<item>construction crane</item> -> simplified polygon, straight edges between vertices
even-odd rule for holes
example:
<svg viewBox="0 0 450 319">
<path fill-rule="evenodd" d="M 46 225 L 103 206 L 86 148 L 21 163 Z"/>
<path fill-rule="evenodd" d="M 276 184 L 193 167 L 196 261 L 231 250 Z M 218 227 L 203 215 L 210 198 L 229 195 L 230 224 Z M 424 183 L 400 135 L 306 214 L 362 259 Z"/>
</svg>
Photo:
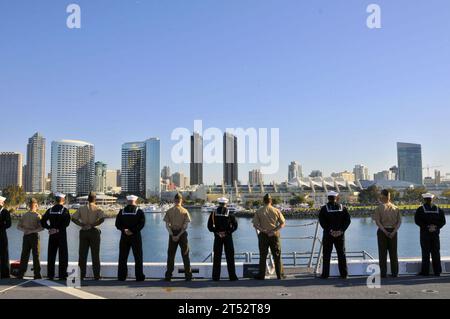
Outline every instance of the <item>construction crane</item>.
<svg viewBox="0 0 450 319">
<path fill-rule="evenodd" d="M 430 169 L 439 168 L 443 167 L 442 165 L 438 166 L 432 166 L 428 165 L 428 166 L 422 168 L 423 170 L 427 170 L 427 177 L 431 177 L 430 173 Z"/>
</svg>

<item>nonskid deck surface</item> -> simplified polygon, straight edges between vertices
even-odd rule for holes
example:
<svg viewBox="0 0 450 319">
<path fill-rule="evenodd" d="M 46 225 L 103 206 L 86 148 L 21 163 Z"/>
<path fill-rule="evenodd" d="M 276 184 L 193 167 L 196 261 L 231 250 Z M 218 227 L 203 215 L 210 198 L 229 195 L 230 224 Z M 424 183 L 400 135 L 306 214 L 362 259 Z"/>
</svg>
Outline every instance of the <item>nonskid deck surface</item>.
<svg viewBox="0 0 450 319">
<path fill-rule="evenodd" d="M 0 299 L 20 299 L 24 298 L 43 299 L 169 299 L 327 299 L 331 298 L 346 299 L 357 299 L 361 298 L 378 299 L 425 298 L 450 298 L 450 275 L 444 275 L 440 277 L 427 277 L 405 276 L 383 279 L 380 288 L 368 288 L 366 284 L 367 277 L 352 277 L 346 280 L 335 278 L 324 280 L 308 276 L 289 276 L 286 280 L 267 279 L 263 281 L 244 279 L 237 282 L 231 282 L 224 280 L 220 282 L 214 282 L 210 280 L 199 279 L 192 282 L 186 282 L 182 279 L 165 282 L 161 280 L 151 279 L 141 282 L 131 280 L 124 282 L 109 280 L 94 281 L 90 280 L 83 281 L 80 289 L 66 287 L 64 282 L 41 280 L 42 281 L 9 279 L 0 281 Z"/>
</svg>

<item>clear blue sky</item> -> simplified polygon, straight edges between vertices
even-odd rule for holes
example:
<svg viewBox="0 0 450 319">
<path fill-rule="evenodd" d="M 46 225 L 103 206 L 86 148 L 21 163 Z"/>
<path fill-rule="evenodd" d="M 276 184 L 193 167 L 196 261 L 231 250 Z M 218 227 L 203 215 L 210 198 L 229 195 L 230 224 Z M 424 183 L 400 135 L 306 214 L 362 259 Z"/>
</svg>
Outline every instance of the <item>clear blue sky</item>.
<svg viewBox="0 0 450 319">
<path fill-rule="evenodd" d="M 443 165 L 442 172 L 450 172 L 449 122 L 450 118 L 450 2 L 446 0 L 412 1 L 238 0 L 167 0 L 114 1 L 110 0 L 42 0 L 38 1 L 2 0 L 0 4 L 0 101 L 1 117 L 0 151 L 25 151 L 26 139 L 38 130 L 48 139 L 48 154 L 51 141 L 65 138 L 86 140 L 96 145 L 96 160 L 105 161 L 112 168 L 120 168 L 120 148 L 122 143 L 157 136 L 162 140 L 162 164 L 188 172 L 187 168 L 170 164 L 171 132 L 175 127 L 192 127 L 194 119 L 202 119 L 206 127 L 280 127 L 281 167 L 279 173 L 265 180 L 285 180 L 289 161 L 299 160 L 307 174 L 314 168 L 328 173 L 350 169 L 357 163 L 368 165 L 372 174 L 396 164 L 396 141 L 422 143 L 424 165 Z M 72 2 L 78 3 L 82 10 L 82 29 L 70 31 L 66 26 L 66 6 Z M 382 8 L 382 30 L 371 30 L 366 27 L 366 6 L 374 1 Z M 220 181 L 222 174 L 220 165 L 205 167 L 206 182 Z M 240 180 L 247 182 L 248 167 L 240 167 Z"/>
</svg>

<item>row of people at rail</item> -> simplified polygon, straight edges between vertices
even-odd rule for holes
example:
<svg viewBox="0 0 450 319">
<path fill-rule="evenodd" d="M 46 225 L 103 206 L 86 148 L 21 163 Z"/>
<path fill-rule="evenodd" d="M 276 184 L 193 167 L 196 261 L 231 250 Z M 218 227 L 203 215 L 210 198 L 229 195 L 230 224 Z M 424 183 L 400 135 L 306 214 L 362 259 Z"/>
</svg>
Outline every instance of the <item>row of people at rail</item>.
<svg viewBox="0 0 450 319">
<path fill-rule="evenodd" d="M 333 246 L 335 246 L 338 257 L 338 266 L 341 278 L 347 278 L 348 274 L 345 251 L 345 232 L 348 228 L 350 224 L 350 215 L 346 207 L 338 202 L 339 194 L 335 192 L 328 192 L 328 203 L 322 207 L 319 216 L 319 220 L 320 224 L 324 230 L 323 235 L 323 269 L 321 278 L 325 279 L 329 277 L 330 263 Z M 438 277 L 442 273 L 440 251 L 440 229 L 446 224 L 446 220 L 444 211 L 433 203 L 434 195 L 430 193 L 426 193 L 422 195 L 424 203 L 417 209 L 414 217 L 416 223 L 420 228 L 420 243 L 422 254 L 421 271 L 417 274 L 423 276 L 428 276 L 430 271 L 430 254 L 431 256 L 434 275 Z M 391 201 L 389 190 L 382 190 L 380 196 L 380 204 L 375 210 L 373 218 L 378 227 L 377 235 L 379 258 L 380 274 L 382 278 L 387 277 L 387 255 L 389 255 L 392 277 L 397 277 L 399 273 L 398 253 L 397 252 L 398 232 L 400 228 L 402 219 L 400 210 Z"/>
<path fill-rule="evenodd" d="M 100 279 L 100 231 L 98 227 L 104 222 L 105 217 L 103 211 L 96 206 L 96 194 L 91 192 L 88 197 L 88 205 L 82 207 L 71 217 L 67 208 L 64 207 L 65 195 L 58 192 L 55 196 L 55 205 L 46 211 L 42 218 L 38 211 L 38 203 L 33 198 L 30 202 L 30 211 L 24 214 L 18 224 L 18 229 L 24 232 L 20 268 L 18 278 L 22 278 L 27 269 L 30 252 L 33 256 L 34 279 L 41 279 L 39 255 L 39 232 L 45 229 L 49 231 L 47 277 L 52 280 L 55 276 L 55 261 L 59 251 L 59 279 L 67 278 L 68 254 L 66 229 L 69 225 L 71 220 L 80 227 L 79 244 L 79 264 L 82 279 L 86 278 L 86 267 L 89 248 L 91 251 L 94 279 Z M 321 208 L 318 221 L 323 229 L 323 249 L 322 278 L 329 278 L 331 256 L 334 245 L 337 251 L 339 271 L 342 278 L 347 278 L 348 274 L 345 251 L 345 233 L 351 222 L 350 214 L 345 206 L 339 203 L 339 194 L 335 192 L 328 192 L 328 203 Z M 138 282 L 146 279 L 143 270 L 143 253 L 141 231 L 145 225 L 145 214 L 136 204 L 138 197 L 131 195 L 127 197 L 128 205 L 121 209 L 116 218 L 115 226 L 120 231 L 118 280 L 127 280 L 127 261 L 131 249 L 135 260 L 135 277 Z M 285 225 L 285 220 L 281 212 L 272 205 L 272 197 L 268 193 L 263 197 L 264 205 L 254 214 L 253 223 L 258 232 L 258 244 L 260 253 L 259 274 L 256 279 L 265 279 L 267 254 L 270 248 L 273 257 L 277 278 L 284 279 L 284 275 L 281 257 L 281 246 L 280 231 Z M 433 204 L 434 194 L 423 194 L 424 204 L 416 210 L 415 221 L 420 228 L 420 240 L 422 251 L 422 269 L 419 275 L 428 275 L 430 266 L 430 253 L 432 257 L 434 274 L 440 276 L 441 270 L 439 232 L 445 224 L 445 215 L 443 210 Z M 397 234 L 401 224 L 401 214 L 398 208 L 391 203 L 389 191 L 383 190 L 380 196 L 381 205 L 377 207 L 373 217 L 378 227 L 377 233 L 381 276 L 387 277 L 387 254 L 389 253 L 392 276 L 398 277 Z M 220 280 L 222 253 L 225 249 L 229 280 L 237 280 L 234 256 L 233 233 L 237 230 L 238 224 L 236 218 L 228 211 L 226 198 L 219 198 L 219 207 L 210 214 L 207 227 L 214 235 L 213 280 Z M 164 219 L 169 235 L 165 280 L 170 281 L 173 274 L 176 251 L 180 247 L 184 268 L 185 278 L 188 282 L 192 279 L 187 228 L 191 220 L 189 212 L 182 206 L 182 196 L 178 193 L 174 199 L 175 205 L 166 212 Z M 6 230 L 12 225 L 9 213 L 4 207 L 5 198 L 0 196 L 0 278 L 9 278 L 9 268 L 8 245 Z"/>
<path fill-rule="evenodd" d="M 104 222 L 105 214 L 96 204 L 96 194 L 91 192 L 88 197 L 88 204 L 81 207 L 71 216 L 65 205 L 65 194 L 55 193 L 55 205 L 41 216 L 38 212 L 38 201 L 31 199 L 29 205 L 30 210 L 22 216 L 17 226 L 24 234 L 18 278 L 23 278 L 27 270 L 30 254 L 32 252 L 34 279 L 42 279 L 39 254 L 40 246 L 39 232 L 47 228 L 49 235 L 48 248 L 47 277 L 52 280 L 55 278 L 55 262 L 58 254 L 59 264 L 58 279 L 63 280 L 67 279 L 68 258 L 67 229 L 71 221 L 80 227 L 79 240 L 79 263 L 81 280 L 86 277 L 87 260 L 89 248 L 91 251 L 94 280 L 99 280 L 101 276 L 100 249 L 101 232 L 98 227 Z M 135 262 L 135 277 L 138 282 L 146 279 L 143 270 L 143 246 L 141 232 L 145 225 L 145 214 L 137 205 L 138 197 L 130 194 L 127 198 L 128 204 L 116 215 L 115 226 L 121 233 L 119 249 L 118 279 L 122 281 L 127 280 L 127 263 L 130 249 L 133 253 Z M 228 198 L 218 198 L 219 207 L 210 214 L 207 227 L 214 235 L 213 280 L 220 280 L 222 252 L 224 248 L 228 267 L 229 280 L 238 280 L 235 269 L 234 250 L 232 235 L 237 229 L 238 225 L 236 218 L 227 209 Z M 265 195 L 264 200 L 266 204 L 256 212 L 254 219 L 254 226 L 258 230 L 259 245 L 261 258 L 259 279 L 264 279 L 266 271 L 266 260 L 269 247 L 275 260 L 277 275 L 280 279 L 284 277 L 281 262 L 280 230 L 285 224 L 285 220 L 280 211 L 272 206 L 270 195 Z M 176 194 L 174 199 L 175 205 L 166 212 L 164 219 L 169 235 L 167 265 L 165 280 L 170 281 L 173 274 L 176 250 L 180 247 L 187 282 L 192 280 L 192 270 L 190 265 L 188 235 L 187 231 L 191 218 L 189 212 L 182 206 L 183 200 L 181 194 Z M 7 229 L 11 227 L 10 213 L 4 206 L 6 198 L 0 196 L 0 262 L 1 278 L 10 278 L 10 263 L 8 253 Z"/>
</svg>

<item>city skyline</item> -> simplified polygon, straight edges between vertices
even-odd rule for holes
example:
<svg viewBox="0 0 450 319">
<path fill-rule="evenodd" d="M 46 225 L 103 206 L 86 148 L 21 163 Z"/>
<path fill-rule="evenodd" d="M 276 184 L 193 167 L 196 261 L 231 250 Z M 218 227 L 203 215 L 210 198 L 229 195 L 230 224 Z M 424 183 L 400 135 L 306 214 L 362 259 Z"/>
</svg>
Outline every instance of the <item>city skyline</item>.
<svg viewBox="0 0 450 319">
<path fill-rule="evenodd" d="M 0 140 L 0 150 L 26 153 L 26 140 L 38 130 L 51 142 L 67 137 L 91 141 L 96 147 L 96 158 L 117 169 L 121 167 L 120 148 L 123 143 L 157 135 L 161 140 L 161 163 L 178 171 L 189 172 L 189 166 L 170 162 L 171 131 L 178 127 L 192 128 L 193 120 L 200 119 L 209 127 L 280 127 L 280 162 L 278 174 L 264 176 L 267 181 L 284 181 L 289 162 L 296 160 L 302 164 L 304 173 L 319 169 L 326 175 L 352 169 L 356 163 L 364 163 L 372 173 L 384 171 L 397 163 L 395 144 L 399 141 L 421 144 L 423 148 L 423 166 L 441 166 L 442 172 L 450 172 L 450 145 L 446 138 L 450 111 L 449 72 L 450 43 L 445 40 L 449 22 L 445 15 L 450 9 L 450 3 L 442 1 L 439 10 L 422 3 L 411 6 L 405 1 L 378 1 L 383 13 L 383 28 L 371 31 L 366 25 L 366 6 L 354 1 L 340 3 L 286 0 L 283 7 L 270 0 L 263 3 L 232 1 L 221 3 L 188 4 L 181 1 L 162 3 L 109 4 L 82 0 L 78 1 L 83 13 L 83 27 L 79 30 L 68 30 L 65 25 L 65 5 L 54 2 L 43 3 L 30 13 L 27 1 L 18 0 L 4 8 L 0 3 L 1 36 L 9 45 L 0 52 L 4 67 L 0 76 L 0 102 L 2 106 L 3 128 L 10 135 Z M 204 183 L 221 183 L 223 165 L 204 165 Z M 239 179 L 245 181 L 249 170 L 258 169 L 258 165 L 239 165 Z M 61 110 L 60 125 L 54 126 L 49 124 Z M 324 155 L 330 147 L 333 151 L 333 160 Z M 432 126 L 423 126 L 427 119 L 434 122 Z M 50 172 L 48 157 L 46 171 Z M 39 15 L 39 28 L 35 27 Z"/>
<path fill-rule="evenodd" d="M 388 179 L 392 179 L 392 177 L 387 178 L 387 172 L 391 170 L 396 166 L 388 168 L 391 165 L 387 165 L 386 168 L 378 172 L 373 171 L 372 170 L 373 174 L 369 174 L 369 169 L 366 165 L 362 164 L 355 164 L 353 169 L 353 173 L 347 170 L 347 169 L 338 173 L 334 171 L 329 174 L 325 174 L 319 169 L 314 169 L 310 172 L 313 174 L 318 174 L 315 172 L 321 172 L 324 177 L 328 176 L 335 177 L 339 176 L 340 178 L 349 179 L 340 175 L 345 174 L 353 174 L 354 180 L 360 179 L 357 174 L 362 174 L 368 178 L 368 180 L 377 180 L 376 174 L 380 180 Z M 400 157 L 401 151 L 401 147 L 414 147 L 418 148 L 420 160 L 421 162 L 422 154 L 422 145 L 418 144 L 411 143 L 397 142 L 397 161 L 396 165 L 402 166 Z M 160 138 L 152 138 L 144 142 L 138 142 L 124 143 L 122 146 L 122 153 L 124 145 L 129 145 L 136 146 L 137 144 L 141 145 L 142 149 L 145 154 L 146 150 L 145 144 L 152 140 L 156 140 L 158 144 L 158 152 L 155 154 L 159 154 L 158 158 L 161 156 L 160 151 Z M 291 174 L 291 170 L 299 169 L 301 174 L 302 169 L 302 165 L 297 161 L 292 161 L 288 166 L 289 171 L 286 178 L 279 180 L 274 181 L 277 182 L 283 182 L 289 180 L 289 174 Z M 234 143 L 239 141 L 235 137 L 227 133 L 224 135 L 223 146 L 226 147 L 226 136 L 232 136 L 233 140 L 231 144 L 232 144 L 233 148 L 233 152 L 231 152 L 231 157 L 233 161 L 237 159 L 237 152 L 234 154 L 235 149 L 237 151 L 237 142 L 235 146 Z M 44 147 L 44 154 L 45 152 L 45 143 L 46 139 L 39 133 L 35 133 L 28 141 L 28 149 L 30 146 L 30 142 L 38 136 L 41 140 L 40 147 Z M 154 175 L 151 179 L 155 179 L 157 169 L 159 168 L 159 175 L 161 175 L 163 170 L 160 169 L 161 167 L 170 169 L 170 165 L 164 165 L 160 160 L 158 164 L 155 168 L 153 174 Z M 21 153 L 17 153 L 22 156 L 24 162 L 23 166 L 23 170 L 21 173 L 23 176 L 21 180 L 24 181 L 26 180 L 26 175 L 27 167 L 25 159 Z M 422 167 L 421 171 L 418 173 L 413 172 L 413 174 L 423 176 L 421 180 L 425 180 L 428 176 L 427 174 L 422 174 L 422 171 L 426 170 L 430 171 L 430 167 Z M 53 148 L 53 143 L 64 143 L 68 142 L 85 143 L 85 142 L 77 140 L 64 140 L 60 141 L 55 141 L 51 142 Z M 431 172 L 430 177 L 432 178 L 434 174 L 438 173 L 445 177 L 446 174 L 449 174 L 445 171 L 437 170 Z M 398 173 L 397 179 L 412 182 L 414 182 L 404 177 L 405 173 Z M 180 170 L 175 172 L 180 173 L 189 178 L 189 176 L 184 171 Z M 191 137 L 191 141 L 190 145 L 191 149 L 191 161 L 192 159 L 192 137 L 196 134 L 194 133 Z M 245 184 L 246 180 L 245 178 L 236 180 L 244 184 Z M 201 148 L 201 147 L 196 146 L 195 151 L 197 154 Z M 221 182 L 214 182 L 210 183 L 205 183 L 210 185 L 215 184 L 221 184 Z M 153 185 L 155 189 L 153 192 L 158 194 L 157 186 Z M 250 170 L 246 172 L 249 172 L 259 170 L 259 168 L 255 168 Z M 266 180 L 269 184 L 275 180 Z M 225 180 L 226 175 L 224 170 L 223 180 Z M 142 177 L 145 179 L 151 180 L 150 177 Z M 92 187 L 96 188 L 96 183 L 94 182 Z M 298 166 L 298 168 L 293 168 L 294 164 Z M 225 158 L 227 152 L 224 152 L 224 160 Z M 203 140 L 202 136 L 199 136 L 200 140 Z M 106 160 L 103 164 L 108 165 Z M 96 178 L 94 173 L 92 178 Z M 134 191 L 139 193 L 136 188 Z M 42 139 L 45 142 L 42 145 Z M 92 146 L 93 148 L 93 144 L 87 143 Z M 191 185 L 195 185 L 196 184 L 188 183 Z M 153 161 L 157 160 L 153 157 Z M 147 190 L 146 193 L 147 193 L 151 190 Z M 50 157 L 50 164 L 52 159 Z M 49 172 L 51 174 L 51 167 Z M 416 179 L 415 183 L 418 184 Z M 7 151 L 2 153 L 8 153 Z M 146 156 L 144 155 L 144 161 Z M 52 186 L 52 190 L 53 188 L 56 186 Z M 44 158 L 44 163 L 46 160 Z"/>
</svg>

